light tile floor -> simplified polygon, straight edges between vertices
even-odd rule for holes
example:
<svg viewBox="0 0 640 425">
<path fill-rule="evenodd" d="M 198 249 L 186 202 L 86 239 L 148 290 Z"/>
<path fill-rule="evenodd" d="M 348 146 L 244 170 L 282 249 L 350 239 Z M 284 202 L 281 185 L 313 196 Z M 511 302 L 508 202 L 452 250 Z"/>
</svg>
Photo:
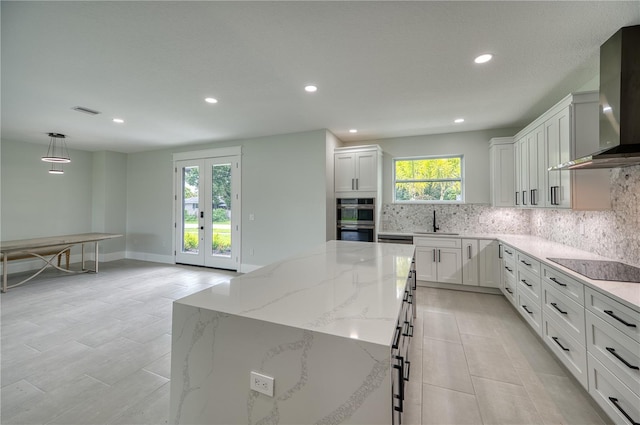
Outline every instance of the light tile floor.
<svg viewBox="0 0 640 425">
<path fill-rule="evenodd" d="M 193 267 L 168 265 L 130 260 L 122 260 L 102 264 L 100 273 L 68 276 L 51 269 L 31 282 L 1 295 L 1 353 L 0 424 L 166 424 L 168 416 L 170 363 L 171 304 L 174 300 L 208 287 L 228 281 L 236 273 Z M 415 337 L 411 344 L 412 376 L 407 389 L 405 424 L 603 424 L 604 415 L 582 388 L 554 358 L 502 296 L 420 287 L 418 291 L 418 314 Z"/>
</svg>

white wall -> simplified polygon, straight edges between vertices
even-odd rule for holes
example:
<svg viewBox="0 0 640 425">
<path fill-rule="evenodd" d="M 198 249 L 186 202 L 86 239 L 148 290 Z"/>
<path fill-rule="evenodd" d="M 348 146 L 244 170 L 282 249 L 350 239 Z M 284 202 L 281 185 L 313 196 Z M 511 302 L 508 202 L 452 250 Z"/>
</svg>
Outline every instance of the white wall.
<svg viewBox="0 0 640 425">
<path fill-rule="evenodd" d="M 173 262 L 173 174 L 172 153 L 242 145 L 242 244 L 241 261 L 243 269 L 268 264 L 325 241 L 327 237 L 326 223 L 327 205 L 326 156 L 327 133 L 324 129 L 317 131 L 196 145 L 186 148 L 129 154 L 128 159 L 127 179 L 128 183 L 127 206 L 127 245 L 128 255 L 134 258 Z M 248 221 L 249 214 L 254 214 L 255 221 Z"/>
<path fill-rule="evenodd" d="M 125 233 L 126 155 L 107 152 L 94 153 L 70 149 L 71 164 L 64 165 L 64 175 L 54 175 L 47 173 L 51 165 L 40 160 L 48 146 L 4 140 L 0 143 L 0 236 L 2 240 L 10 240 L 93 232 Z M 123 258 L 125 249 L 124 237 L 100 243 L 100 254 L 108 259 Z M 30 268 L 34 261 L 26 261 L 23 265 L 11 267 L 10 271 L 18 271 Z M 72 252 L 74 262 L 79 258 L 80 247 L 73 247 Z"/>
<path fill-rule="evenodd" d="M 499 129 L 495 130 L 464 132 L 444 134 L 415 136 L 346 143 L 347 146 L 374 144 L 380 145 L 384 153 L 383 166 L 383 203 L 387 204 L 392 202 L 393 186 L 392 182 L 393 174 L 393 157 L 400 157 L 443 155 L 464 155 L 465 203 L 476 204 L 490 204 L 489 183 L 489 140 L 494 137 L 512 136 L 520 129 Z"/>
<path fill-rule="evenodd" d="M 68 150 L 72 162 L 64 166 L 64 175 L 54 175 L 47 173 L 51 165 L 41 161 L 41 157 L 46 154 L 47 146 L 3 140 L 0 146 L 1 157 L 0 184 L 1 191 L 0 232 L 1 240 L 10 240 L 88 232 L 92 231 L 92 154 L 84 151 Z"/>
</svg>

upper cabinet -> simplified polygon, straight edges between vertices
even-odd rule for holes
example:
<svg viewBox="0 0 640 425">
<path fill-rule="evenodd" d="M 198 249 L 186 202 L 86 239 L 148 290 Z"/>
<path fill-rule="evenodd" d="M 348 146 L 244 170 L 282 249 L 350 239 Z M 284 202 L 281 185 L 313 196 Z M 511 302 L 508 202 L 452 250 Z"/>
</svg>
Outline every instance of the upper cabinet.
<svg viewBox="0 0 640 425">
<path fill-rule="evenodd" d="M 353 195 L 362 196 L 378 197 L 381 186 L 382 151 L 378 145 L 345 148 L 339 148 L 335 149 L 334 158 L 334 185 L 336 196 L 349 196 Z"/>
<path fill-rule="evenodd" d="M 551 167 L 578 157 L 599 151 L 598 112 L 598 92 L 571 93 L 514 136 L 512 163 L 515 167 L 511 178 L 514 182 L 513 195 L 513 205 L 523 208 L 537 208 L 544 207 L 558 209 L 563 208 L 579 210 L 603 210 L 611 208 L 609 174 L 608 169 L 582 170 L 547 170 Z M 492 190 L 505 190 L 492 179 Z M 500 159 L 501 165 L 510 162 L 506 159 Z M 497 166 L 491 165 L 491 174 Z M 508 206 L 495 204 L 493 206 Z"/>
<path fill-rule="evenodd" d="M 490 178 L 491 182 L 490 189 L 491 202 L 493 207 L 510 207 L 514 206 L 515 200 L 514 195 L 515 191 L 514 180 L 514 145 L 513 138 L 509 137 L 501 137 L 499 138 L 492 138 L 490 142 Z"/>
</svg>

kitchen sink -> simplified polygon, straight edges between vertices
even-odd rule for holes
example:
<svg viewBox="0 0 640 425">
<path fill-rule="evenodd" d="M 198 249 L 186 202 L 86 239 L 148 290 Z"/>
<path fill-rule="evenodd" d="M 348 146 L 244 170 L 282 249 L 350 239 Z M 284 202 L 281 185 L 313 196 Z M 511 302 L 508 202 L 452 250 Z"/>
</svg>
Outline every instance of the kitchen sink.
<svg viewBox="0 0 640 425">
<path fill-rule="evenodd" d="M 412 233 L 415 233 L 413 234 L 426 235 L 443 235 L 456 236 L 460 234 L 458 233 L 452 233 L 442 232 L 422 231 L 417 231 Z"/>
</svg>

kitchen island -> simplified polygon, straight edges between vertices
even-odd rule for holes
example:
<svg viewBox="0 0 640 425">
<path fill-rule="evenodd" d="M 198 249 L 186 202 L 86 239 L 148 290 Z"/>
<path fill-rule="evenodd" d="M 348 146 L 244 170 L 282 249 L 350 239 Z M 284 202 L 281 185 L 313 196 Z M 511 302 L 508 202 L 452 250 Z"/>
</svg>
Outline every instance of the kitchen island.
<svg viewBox="0 0 640 425">
<path fill-rule="evenodd" d="M 397 424 L 402 408 L 403 388 L 409 372 L 408 341 L 412 331 L 414 282 L 412 268 L 414 246 L 340 241 L 330 241 L 312 250 L 233 279 L 229 284 L 221 284 L 175 301 L 173 310 L 170 419 L 171 423 L 242 424 L 266 423 L 279 424 Z M 250 389 L 250 372 L 256 372 L 274 378 L 272 397 Z"/>
</svg>

